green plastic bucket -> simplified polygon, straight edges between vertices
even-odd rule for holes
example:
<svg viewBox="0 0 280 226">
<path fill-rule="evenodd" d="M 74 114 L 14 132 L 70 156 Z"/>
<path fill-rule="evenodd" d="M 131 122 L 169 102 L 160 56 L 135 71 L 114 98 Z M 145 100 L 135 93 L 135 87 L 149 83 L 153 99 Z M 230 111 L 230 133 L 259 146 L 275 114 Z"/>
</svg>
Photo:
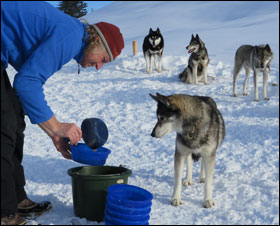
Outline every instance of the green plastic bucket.
<svg viewBox="0 0 280 226">
<path fill-rule="evenodd" d="M 74 212 L 77 217 L 86 218 L 87 220 L 100 222 L 104 220 L 107 191 L 108 187 L 114 184 L 127 184 L 129 175 L 131 175 L 132 171 L 124 167 L 120 166 L 119 167 L 113 166 L 84 166 L 82 167 L 77 167 L 69 169 L 67 173 L 71 176 L 72 184 L 72 191 L 74 208 Z"/>
</svg>

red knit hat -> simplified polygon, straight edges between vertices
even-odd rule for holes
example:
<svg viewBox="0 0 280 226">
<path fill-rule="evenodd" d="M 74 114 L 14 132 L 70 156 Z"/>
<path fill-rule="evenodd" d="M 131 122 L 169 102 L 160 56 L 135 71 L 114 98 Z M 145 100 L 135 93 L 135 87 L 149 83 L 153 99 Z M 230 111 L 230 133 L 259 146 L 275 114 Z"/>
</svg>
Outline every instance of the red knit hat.
<svg viewBox="0 0 280 226">
<path fill-rule="evenodd" d="M 116 26 L 112 24 L 104 22 L 100 22 L 92 25 L 95 29 L 99 35 L 109 55 L 110 59 L 110 61 L 113 61 L 121 52 L 121 51 L 124 47 L 124 42 L 121 32 L 120 34 L 120 29 Z"/>
</svg>

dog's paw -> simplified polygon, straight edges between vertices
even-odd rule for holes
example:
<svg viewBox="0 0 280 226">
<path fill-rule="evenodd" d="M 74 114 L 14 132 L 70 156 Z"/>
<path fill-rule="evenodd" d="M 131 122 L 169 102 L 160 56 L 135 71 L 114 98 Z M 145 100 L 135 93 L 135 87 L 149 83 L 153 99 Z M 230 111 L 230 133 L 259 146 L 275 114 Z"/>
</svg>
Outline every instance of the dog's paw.
<svg viewBox="0 0 280 226">
<path fill-rule="evenodd" d="M 211 199 L 207 200 L 205 200 L 203 204 L 203 207 L 206 208 L 210 208 L 215 205 L 213 200 Z"/>
<path fill-rule="evenodd" d="M 151 74 L 152 72 L 152 70 L 150 69 L 146 69 L 146 73 Z"/>
<path fill-rule="evenodd" d="M 243 96 L 248 96 L 248 93 L 243 93 Z"/>
<path fill-rule="evenodd" d="M 259 99 L 254 99 L 255 102 L 259 102 Z"/>
<path fill-rule="evenodd" d="M 232 95 L 235 97 L 238 97 L 238 95 L 236 94 Z"/>
<path fill-rule="evenodd" d="M 200 183 L 205 183 L 205 177 L 201 178 L 200 179 Z"/>
<path fill-rule="evenodd" d="M 192 179 L 185 179 L 183 182 L 183 186 L 187 187 L 188 186 L 192 184 Z"/>
<path fill-rule="evenodd" d="M 271 99 L 267 97 L 265 97 L 264 100 L 268 100 L 267 101 Z"/>
<path fill-rule="evenodd" d="M 184 204 L 180 199 L 172 199 L 171 204 L 173 206 L 178 206 Z"/>
</svg>

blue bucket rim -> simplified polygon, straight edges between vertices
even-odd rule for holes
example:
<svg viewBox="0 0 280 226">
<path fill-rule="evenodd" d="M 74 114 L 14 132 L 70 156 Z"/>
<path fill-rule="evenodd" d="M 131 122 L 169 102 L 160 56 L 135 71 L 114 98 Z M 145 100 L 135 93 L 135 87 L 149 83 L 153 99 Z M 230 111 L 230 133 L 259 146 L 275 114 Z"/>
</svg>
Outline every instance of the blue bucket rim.
<svg viewBox="0 0 280 226">
<path fill-rule="evenodd" d="M 114 184 L 109 187 L 107 191 L 108 191 L 108 199 L 116 203 L 118 203 L 127 206 L 137 206 L 142 207 L 148 204 L 152 201 L 153 197 L 152 193 L 151 193 L 145 189 L 137 186 L 126 184 Z M 137 196 L 144 199 L 142 200 L 138 200 L 130 199 L 128 198 L 133 197 L 133 195 L 139 195 Z"/>
<path fill-rule="evenodd" d="M 82 153 L 91 153 L 91 155 L 93 155 L 92 153 L 94 153 L 94 155 L 104 155 L 105 157 L 106 153 L 108 155 L 112 152 L 107 148 L 103 147 L 103 146 L 96 149 L 96 151 L 95 151 L 88 146 L 84 143 L 78 143 L 78 145 L 70 145 L 70 149 L 72 153 L 74 150 L 74 152 L 78 151 Z"/>
</svg>

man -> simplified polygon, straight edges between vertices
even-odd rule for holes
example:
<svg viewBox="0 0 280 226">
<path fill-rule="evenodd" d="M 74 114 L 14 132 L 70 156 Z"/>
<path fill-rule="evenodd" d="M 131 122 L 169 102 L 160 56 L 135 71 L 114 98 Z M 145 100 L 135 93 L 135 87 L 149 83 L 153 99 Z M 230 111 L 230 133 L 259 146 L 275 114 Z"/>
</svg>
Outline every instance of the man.
<svg viewBox="0 0 280 226">
<path fill-rule="evenodd" d="M 108 23 L 102 22 L 91 25 L 85 25 L 77 19 L 67 15 L 45 2 L 16 2 L 12 1 L 6 2 L 1 2 L 1 224 L 10 225 L 26 224 L 26 220 L 20 216 L 32 214 L 39 214 L 51 208 L 50 202 L 36 203 L 28 199 L 24 189 L 25 181 L 23 168 L 21 164 L 23 153 L 24 136 L 23 132 L 25 128 L 24 115 L 28 116 L 32 124 L 37 124 L 49 135 L 58 151 L 67 159 L 72 159 L 69 150 L 71 144 L 76 145 L 82 136 L 82 131 L 76 124 L 59 122 L 45 100 L 43 86 L 47 79 L 73 58 L 83 67 L 95 67 L 98 71 L 103 64 L 114 60 L 121 52 L 124 47 L 123 37 L 118 27 Z M 5 69 L 9 64 L 17 70 L 12 87 Z M 70 144 L 63 141 L 65 137 L 69 138 Z"/>
</svg>

